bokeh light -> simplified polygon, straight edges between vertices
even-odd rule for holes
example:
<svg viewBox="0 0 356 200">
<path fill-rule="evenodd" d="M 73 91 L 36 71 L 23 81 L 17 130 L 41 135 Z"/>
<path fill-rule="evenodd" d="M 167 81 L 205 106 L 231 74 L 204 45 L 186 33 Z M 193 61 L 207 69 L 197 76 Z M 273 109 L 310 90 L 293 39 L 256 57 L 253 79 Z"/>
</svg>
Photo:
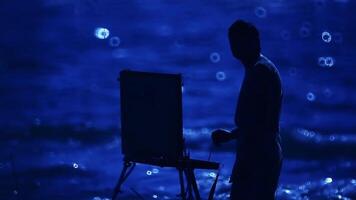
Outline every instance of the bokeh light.
<svg viewBox="0 0 356 200">
<path fill-rule="evenodd" d="M 218 175 L 214 172 L 210 172 L 209 175 L 210 177 L 214 178 Z"/>
<path fill-rule="evenodd" d="M 326 57 L 325 60 L 325 65 L 328 67 L 332 67 L 334 64 L 334 58 L 332 57 Z"/>
<path fill-rule="evenodd" d="M 326 66 L 326 62 L 325 57 L 319 57 L 318 60 L 318 65 L 322 67 L 325 67 Z"/>
<path fill-rule="evenodd" d="M 225 72 L 220 71 L 216 73 L 216 79 L 219 81 L 224 81 L 226 79 L 226 75 Z"/>
<path fill-rule="evenodd" d="M 329 177 L 325 178 L 324 182 L 325 184 L 329 184 L 333 182 L 333 179 Z"/>
<path fill-rule="evenodd" d="M 326 31 L 325 30 L 322 34 L 322 36 L 321 36 L 323 41 L 327 43 L 330 43 L 332 39 L 332 37 L 330 33 Z"/>
<path fill-rule="evenodd" d="M 265 18 L 267 16 L 267 12 L 265 8 L 261 6 L 259 6 L 255 8 L 255 12 L 254 10 L 256 16 L 260 18 Z"/>
<path fill-rule="evenodd" d="M 109 37 L 110 33 L 110 32 L 107 28 L 99 27 L 95 29 L 94 34 L 96 38 L 101 39 L 105 39 Z"/>
<path fill-rule="evenodd" d="M 335 141 L 335 136 L 331 135 L 330 137 L 329 135 L 329 140 L 331 141 Z"/>
<path fill-rule="evenodd" d="M 306 96 L 307 100 L 313 102 L 311 101 L 315 101 L 316 97 L 314 93 L 312 92 L 308 92 Z"/>
<path fill-rule="evenodd" d="M 152 173 L 156 174 L 159 173 L 159 169 L 155 168 L 153 168 L 152 171 Z"/>
<path fill-rule="evenodd" d="M 77 169 L 79 166 L 77 163 L 73 163 L 73 168 Z"/>
<path fill-rule="evenodd" d="M 319 57 L 318 60 L 318 65 L 322 67 L 330 68 L 330 67 L 334 66 L 335 62 L 335 59 L 333 57 L 329 56 L 325 57 Z"/>
<path fill-rule="evenodd" d="M 220 61 L 220 57 L 221 58 L 219 53 L 215 52 L 214 52 L 210 54 L 210 61 L 213 63 L 218 63 Z"/>
<path fill-rule="evenodd" d="M 109 40 L 109 43 L 111 47 L 118 47 L 120 45 L 121 41 L 119 37 L 115 36 L 113 38 L 112 36 Z"/>
</svg>

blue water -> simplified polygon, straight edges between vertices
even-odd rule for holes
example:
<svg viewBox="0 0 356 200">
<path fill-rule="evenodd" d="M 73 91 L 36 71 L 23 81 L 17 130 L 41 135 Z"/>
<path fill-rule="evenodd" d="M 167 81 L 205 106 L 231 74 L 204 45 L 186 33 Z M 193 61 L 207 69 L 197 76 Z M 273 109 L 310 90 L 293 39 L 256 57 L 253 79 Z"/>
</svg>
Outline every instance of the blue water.
<svg viewBox="0 0 356 200">
<path fill-rule="evenodd" d="M 228 178 L 234 158 L 234 144 L 230 143 L 220 148 L 211 148 L 209 133 L 216 128 L 232 128 L 236 101 L 243 76 L 242 64 L 232 58 L 227 41 L 227 27 L 238 18 L 250 21 L 259 28 L 262 42 L 262 53 L 276 64 L 282 77 L 285 96 L 281 121 L 281 130 L 285 159 L 277 195 L 278 199 L 356 199 L 356 179 L 355 166 L 356 128 L 355 57 L 353 53 L 356 44 L 353 12 L 356 7 L 355 2 L 346 0 L 274 0 L 266 1 L 258 0 L 186 1 L 149 1 L 79 0 L 75 1 L 55 0 L 39 0 L 27 1 L 13 0 L 0 3 L 0 22 L 2 26 L 0 41 L 0 146 L 0 199 L 109 199 L 121 169 L 119 87 L 117 77 L 120 70 L 125 69 L 160 72 L 182 73 L 184 81 L 183 105 L 184 111 L 184 134 L 193 158 L 206 160 L 212 149 L 211 160 L 224 163 L 217 187 L 216 199 L 226 199 L 229 192 Z M 178 175 L 174 169 L 138 165 L 125 184 L 122 199 L 135 199 L 138 193 L 146 199 L 175 199 L 179 191 Z M 210 171 L 198 170 L 197 175 L 202 196 L 206 197 L 214 176 Z M 153 174 L 147 175 L 148 169 Z"/>
</svg>

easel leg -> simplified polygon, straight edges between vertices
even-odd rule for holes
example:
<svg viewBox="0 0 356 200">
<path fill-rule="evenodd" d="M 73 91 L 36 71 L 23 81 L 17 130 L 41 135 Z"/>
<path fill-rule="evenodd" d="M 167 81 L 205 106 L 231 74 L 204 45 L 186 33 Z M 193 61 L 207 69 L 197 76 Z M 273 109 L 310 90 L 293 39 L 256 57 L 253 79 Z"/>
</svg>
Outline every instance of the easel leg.
<svg viewBox="0 0 356 200">
<path fill-rule="evenodd" d="M 180 187 L 181 192 L 180 197 L 181 195 L 182 200 L 186 200 L 186 196 L 184 183 L 183 170 L 181 169 L 179 169 L 179 173 Z"/>
<path fill-rule="evenodd" d="M 193 189 L 196 200 L 201 200 L 200 194 L 198 188 L 196 181 L 195 174 L 194 175 L 194 170 L 192 169 L 188 169 L 188 172 L 190 175 L 191 182 Z"/>
<path fill-rule="evenodd" d="M 191 178 L 189 174 L 187 169 L 184 169 L 184 171 L 187 181 L 187 186 L 188 196 L 188 200 L 193 200 L 194 198 L 193 199 L 192 189 Z"/>
<path fill-rule="evenodd" d="M 129 162 L 130 161 L 125 161 L 124 164 L 120 177 L 116 185 L 113 193 L 112 200 L 114 200 L 116 199 L 118 194 L 119 194 L 121 187 L 121 186 L 126 179 L 132 171 L 135 166 L 135 163 Z M 130 166 L 130 168 L 128 172 L 127 171 Z"/>
</svg>

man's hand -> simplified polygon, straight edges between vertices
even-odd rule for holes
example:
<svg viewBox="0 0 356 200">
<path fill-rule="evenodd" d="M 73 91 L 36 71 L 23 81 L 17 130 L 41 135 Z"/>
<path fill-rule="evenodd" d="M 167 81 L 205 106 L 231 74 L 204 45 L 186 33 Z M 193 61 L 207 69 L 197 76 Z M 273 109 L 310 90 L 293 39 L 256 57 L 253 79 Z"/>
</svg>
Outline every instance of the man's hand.
<svg viewBox="0 0 356 200">
<path fill-rule="evenodd" d="M 221 145 L 219 144 L 224 143 L 230 141 L 232 139 L 232 135 L 228 131 L 221 129 L 216 129 L 218 130 L 214 130 L 211 135 L 212 140 L 215 145 Z"/>
</svg>

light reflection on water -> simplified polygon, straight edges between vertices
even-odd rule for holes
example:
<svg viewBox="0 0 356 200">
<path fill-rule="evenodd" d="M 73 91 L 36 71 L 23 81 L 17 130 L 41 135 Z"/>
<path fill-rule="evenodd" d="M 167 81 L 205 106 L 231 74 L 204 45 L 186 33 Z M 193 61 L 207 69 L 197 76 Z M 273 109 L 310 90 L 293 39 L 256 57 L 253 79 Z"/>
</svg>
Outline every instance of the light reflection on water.
<svg viewBox="0 0 356 200">
<path fill-rule="evenodd" d="M 97 142 L 93 143 L 87 137 L 88 131 L 77 132 L 76 138 L 60 141 L 56 139 L 56 134 L 50 135 L 41 135 L 34 133 L 29 133 L 33 136 L 31 140 L 10 140 L 4 143 L 4 153 L 18 147 L 18 153 L 14 155 L 14 160 L 6 159 L 0 163 L 0 177 L 11 180 L 7 183 L 1 182 L 8 196 L 29 194 L 34 195 L 53 196 L 52 190 L 57 187 L 63 187 L 70 194 L 75 194 L 74 188 L 79 194 L 78 199 L 96 199 L 104 200 L 110 197 L 112 189 L 118 177 L 121 169 L 122 159 L 120 151 L 120 138 L 117 138 L 116 133 L 100 132 L 93 139 Z M 345 158 L 341 159 L 330 154 L 327 160 L 319 160 L 318 155 L 305 159 L 305 152 L 301 151 L 298 156 L 288 153 L 288 147 L 286 149 L 280 183 L 277 193 L 277 199 L 321 199 L 330 198 L 347 200 L 355 197 L 356 180 L 352 172 L 355 166 L 355 162 L 349 152 L 344 152 Z M 177 170 L 170 168 L 162 168 L 142 164 L 138 164 L 123 187 L 122 199 L 132 199 L 138 193 L 146 198 L 167 199 L 175 199 L 179 189 Z M 288 140 L 293 140 L 305 148 L 309 146 L 319 146 L 321 153 L 331 145 L 340 144 L 340 147 L 334 145 L 332 150 L 339 151 L 346 144 L 356 144 L 355 137 L 336 135 L 331 141 L 329 136 L 302 127 L 288 132 L 284 132 L 285 136 L 290 135 Z M 212 148 L 211 161 L 218 161 L 224 165 L 220 172 L 216 192 L 216 199 L 228 199 L 230 187 L 229 178 L 234 158 L 234 144 L 224 148 Z M 210 133 L 214 128 L 202 127 L 204 128 L 185 128 L 185 136 L 192 158 L 207 160 L 210 141 Z M 196 170 L 196 176 L 202 196 L 207 196 L 217 172 L 213 170 Z M 38 142 L 37 149 L 29 151 L 33 146 L 34 141 Z M 115 138 L 107 140 L 101 140 L 104 135 Z M 92 191 L 93 196 L 83 195 L 88 190 Z M 36 151 L 37 157 L 29 157 Z M 54 184 L 45 184 L 49 180 Z M 42 126 L 35 126 L 37 131 Z M 14 168 L 15 175 L 10 174 Z M 108 145 L 112 148 L 102 148 Z M 320 137 L 320 141 L 314 139 Z M 43 194 L 37 192 L 43 190 Z M 17 175 L 21 174 L 21 178 Z"/>
</svg>

